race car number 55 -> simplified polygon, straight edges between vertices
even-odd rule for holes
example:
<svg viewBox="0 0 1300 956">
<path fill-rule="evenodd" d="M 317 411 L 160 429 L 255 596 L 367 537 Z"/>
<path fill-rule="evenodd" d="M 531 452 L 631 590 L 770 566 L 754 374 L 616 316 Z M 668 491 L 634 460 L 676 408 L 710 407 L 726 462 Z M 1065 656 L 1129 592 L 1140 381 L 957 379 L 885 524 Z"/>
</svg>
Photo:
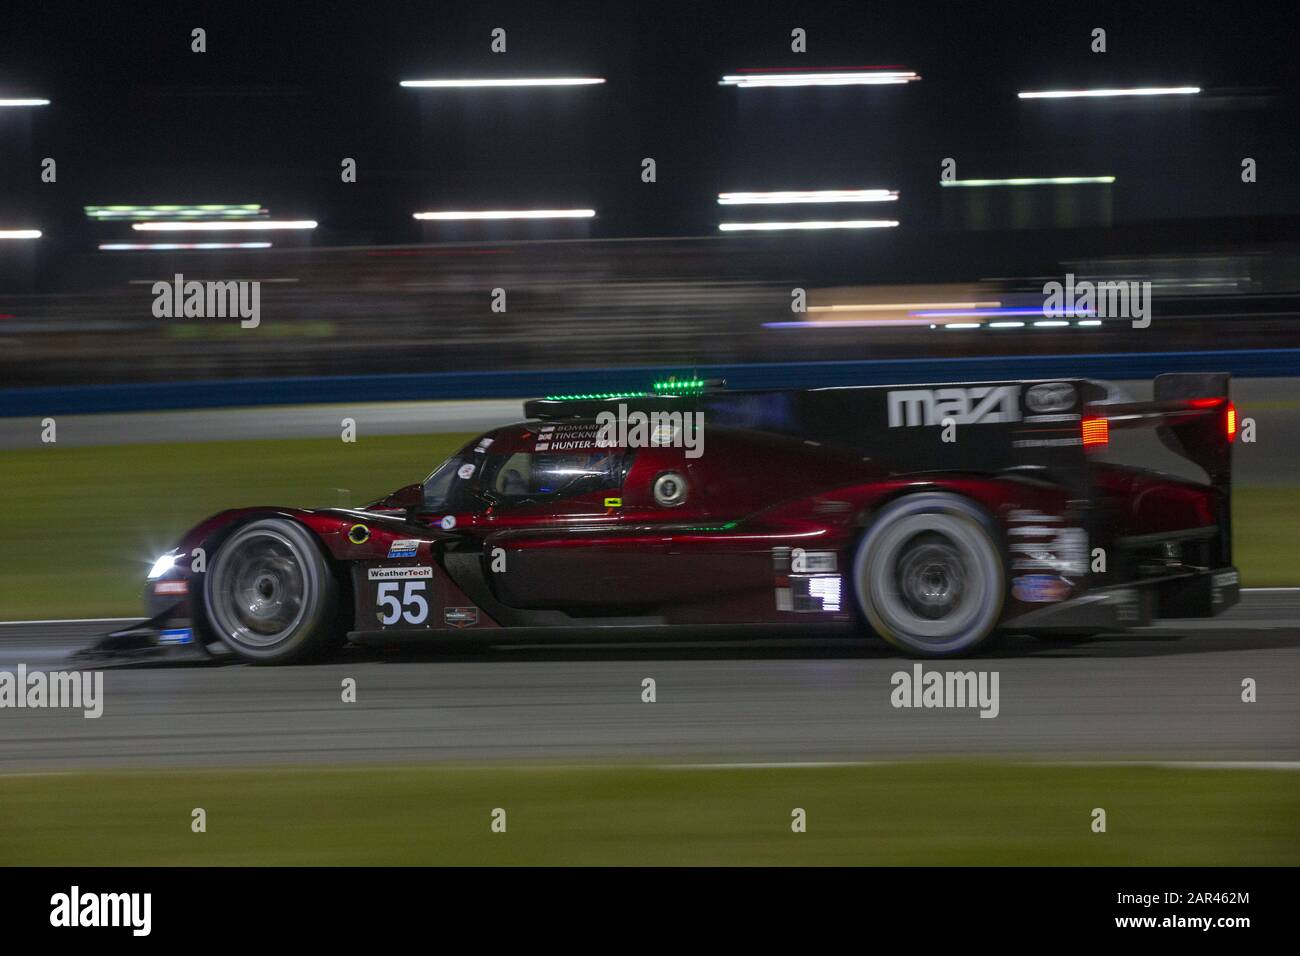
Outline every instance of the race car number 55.
<svg viewBox="0 0 1300 956">
<path fill-rule="evenodd" d="M 391 625 L 403 620 L 411 624 L 421 624 L 428 618 L 429 606 L 423 594 L 427 581 L 407 581 L 402 583 L 396 582 L 379 583 L 376 594 L 376 605 L 383 612 L 380 617 L 381 624 Z M 401 586 L 401 595 L 399 601 L 398 592 Z"/>
</svg>

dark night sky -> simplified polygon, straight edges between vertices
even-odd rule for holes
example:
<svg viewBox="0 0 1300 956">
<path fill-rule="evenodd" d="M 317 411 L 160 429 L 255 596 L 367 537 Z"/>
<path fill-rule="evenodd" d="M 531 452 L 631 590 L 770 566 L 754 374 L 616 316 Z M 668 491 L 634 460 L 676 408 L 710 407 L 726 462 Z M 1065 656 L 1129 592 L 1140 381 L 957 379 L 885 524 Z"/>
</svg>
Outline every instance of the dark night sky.
<svg viewBox="0 0 1300 956">
<path fill-rule="evenodd" d="M 134 202 L 263 202 L 276 217 L 311 217 L 322 223 L 309 242 L 332 244 L 542 235 L 625 236 L 715 234 L 719 190 L 885 186 L 903 190 L 895 214 L 909 230 L 937 226 L 939 161 L 954 155 L 961 177 L 1114 173 L 1116 221 L 1300 213 L 1296 54 L 1293 34 L 1279 12 L 1247 4 L 882 3 L 607 3 L 149 3 L 8 4 L 0 52 L 0 95 L 41 95 L 54 101 L 48 108 L 0 111 L 0 225 L 40 226 L 42 256 L 84 251 L 123 232 L 84 221 L 83 204 Z M 717 86 L 719 76 L 743 67 L 899 64 L 922 74 L 922 82 L 905 87 L 743 91 Z M 409 218 L 417 209 L 593 205 L 600 217 L 590 224 L 477 227 L 459 232 L 422 226 Z M 536 91 L 438 92 L 399 89 L 402 77 L 577 74 L 606 76 L 602 87 Z M 1020 102 L 1017 89 L 1186 83 L 1207 91 L 1180 102 L 1050 104 Z M 359 183 L 342 185 L 337 170 L 344 155 L 358 159 Z M 809 53 L 790 53 L 789 32 L 796 25 L 809 31 Z M 508 30 L 509 53 L 489 52 L 489 31 L 498 25 Z M 1260 183 L 1239 183 L 1242 156 L 1259 160 Z M 1107 28 L 1109 53 L 1089 53 L 1089 30 Z M 58 184 L 38 181 L 42 156 L 58 160 Z M 657 159 L 659 183 L 640 183 L 640 159 Z M 207 29 L 208 53 L 189 52 L 191 28 Z"/>
</svg>

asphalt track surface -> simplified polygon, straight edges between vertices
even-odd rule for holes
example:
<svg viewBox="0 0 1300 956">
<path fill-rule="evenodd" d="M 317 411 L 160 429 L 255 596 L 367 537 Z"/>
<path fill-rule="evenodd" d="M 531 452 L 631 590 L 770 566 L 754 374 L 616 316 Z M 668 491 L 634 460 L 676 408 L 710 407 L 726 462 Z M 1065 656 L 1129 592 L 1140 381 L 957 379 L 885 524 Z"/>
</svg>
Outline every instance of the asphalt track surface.
<svg viewBox="0 0 1300 956">
<path fill-rule="evenodd" d="M 792 635 L 789 640 L 742 645 L 658 643 L 609 646 L 522 646 L 470 651 L 456 645 L 397 651 L 347 647 L 326 663 L 287 667 L 187 664 L 109 669 L 104 672 L 104 713 L 96 720 L 70 710 L 0 709 L 0 772 L 37 772 L 76 768 L 179 767 L 484 761 L 586 763 L 626 760 L 694 764 L 756 764 L 982 757 L 1037 761 L 1183 761 L 1222 764 L 1300 764 L 1300 589 L 1247 591 L 1242 604 L 1220 618 L 1168 625 L 1076 644 L 1008 636 L 994 652 L 971 661 L 926 662 L 925 669 L 997 671 L 1000 714 L 987 720 L 973 710 L 894 709 L 890 675 L 914 666 L 876 641 L 848 644 Z M 0 624 L 0 671 L 61 668 L 66 654 L 118 625 L 109 621 Z M 357 703 L 341 702 L 341 682 L 349 676 L 357 681 Z M 1240 700 L 1245 677 L 1257 681 L 1257 703 Z M 657 702 L 642 703 L 642 679 L 656 680 Z"/>
</svg>

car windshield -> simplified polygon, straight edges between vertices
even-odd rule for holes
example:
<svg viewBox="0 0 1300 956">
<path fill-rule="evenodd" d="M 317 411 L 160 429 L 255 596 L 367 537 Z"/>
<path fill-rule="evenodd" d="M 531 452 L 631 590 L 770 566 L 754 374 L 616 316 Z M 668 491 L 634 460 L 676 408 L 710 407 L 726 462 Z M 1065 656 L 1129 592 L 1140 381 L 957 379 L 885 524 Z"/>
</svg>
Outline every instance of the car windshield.
<svg viewBox="0 0 1300 956">
<path fill-rule="evenodd" d="M 548 500 L 567 498 L 594 492 L 615 490 L 620 487 L 631 459 L 623 448 L 581 448 L 556 451 L 508 450 L 492 453 L 481 445 L 447 460 L 424 483 L 424 504 L 428 511 L 477 512 L 492 504 L 507 507 Z"/>
<path fill-rule="evenodd" d="M 473 492 L 471 455 L 461 454 L 448 459 L 424 481 L 424 505 L 427 510 L 458 512 L 476 511 L 485 503 L 474 498 Z"/>
</svg>

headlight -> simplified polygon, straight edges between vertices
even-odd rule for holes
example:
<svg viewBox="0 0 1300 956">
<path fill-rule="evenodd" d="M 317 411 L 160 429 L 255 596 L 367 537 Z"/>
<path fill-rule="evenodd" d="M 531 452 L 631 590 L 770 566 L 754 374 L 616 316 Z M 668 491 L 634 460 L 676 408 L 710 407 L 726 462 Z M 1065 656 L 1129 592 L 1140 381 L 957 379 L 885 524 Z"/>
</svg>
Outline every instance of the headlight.
<svg viewBox="0 0 1300 956">
<path fill-rule="evenodd" d="M 163 575 L 173 567 L 177 559 L 177 554 L 170 552 L 159 557 L 154 563 L 148 575 L 146 580 L 153 580 Z"/>
</svg>

